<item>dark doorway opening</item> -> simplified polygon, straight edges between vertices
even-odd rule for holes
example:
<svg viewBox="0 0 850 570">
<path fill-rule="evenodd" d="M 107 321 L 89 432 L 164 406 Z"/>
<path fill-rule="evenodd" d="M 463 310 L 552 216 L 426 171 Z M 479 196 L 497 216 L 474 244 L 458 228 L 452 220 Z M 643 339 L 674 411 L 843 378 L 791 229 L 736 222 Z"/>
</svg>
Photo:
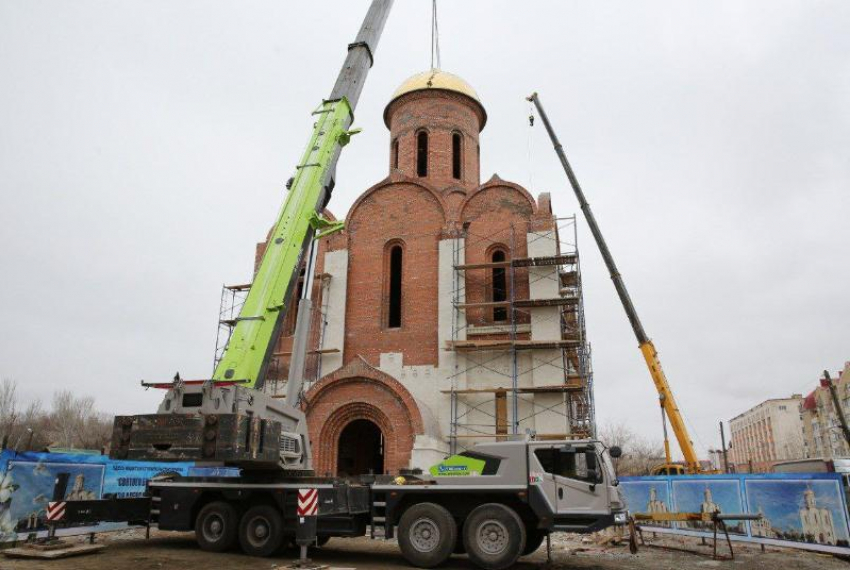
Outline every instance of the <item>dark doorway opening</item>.
<svg viewBox="0 0 850 570">
<path fill-rule="evenodd" d="M 338 453 L 337 474 L 341 476 L 354 476 L 373 473 L 380 474 L 384 472 L 384 442 L 383 435 L 379 427 L 371 421 L 364 419 L 358 419 L 350 423 L 345 427 L 340 435 Z"/>
</svg>

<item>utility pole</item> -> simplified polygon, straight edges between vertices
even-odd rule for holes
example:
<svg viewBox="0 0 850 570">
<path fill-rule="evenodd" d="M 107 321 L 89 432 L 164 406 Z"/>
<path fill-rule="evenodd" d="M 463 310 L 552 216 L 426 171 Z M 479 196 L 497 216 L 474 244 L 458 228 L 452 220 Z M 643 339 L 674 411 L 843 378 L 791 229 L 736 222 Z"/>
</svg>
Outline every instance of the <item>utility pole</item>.
<svg viewBox="0 0 850 570">
<path fill-rule="evenodd" d="M 729 469 L 728 460 L 727 450 L 725 438 L 725 434 L 723 421 L 721 420 L 719 423 L 721 439 L 722 451 L 724 467 L 724 473 L 729 473 Z"/>
<path fill-rule="evenodd" d="M 849 428 L 840 402 L 835 385 L 828 371 L 824 369 L 824 377 L 831 395 L 834 407 L 839 420 L 841 429 L 845 439 L 846 444 L 850 447 L 850 428 Z"/>
</svg>

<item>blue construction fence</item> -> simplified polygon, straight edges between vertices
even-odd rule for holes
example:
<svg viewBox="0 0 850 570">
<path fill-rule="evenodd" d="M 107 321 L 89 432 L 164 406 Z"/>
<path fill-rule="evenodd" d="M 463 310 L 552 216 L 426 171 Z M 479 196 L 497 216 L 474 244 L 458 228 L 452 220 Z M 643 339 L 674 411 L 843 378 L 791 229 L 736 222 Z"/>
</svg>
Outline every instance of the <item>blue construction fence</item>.
<svg viewBox="0 0 850 570">
<path fill-rule="evenodd" d="M 77 500 L 134 497 L 142 496 L 151 477 L 165 472 L 191 476 L 234 476 L 238 474 L 237 469 L 200 467 L 191 462 L 171 463 L 110 460 L 106 455 L 2 451 L 0 453 L 0 543 L 15 542 L 35 533 L 39 536 L 46 536 L 47 528 L 45 522 L 47 504 L 52 498 L 55 479 L 59 473 L 69 473 L 70 477 L 65 500 Z M 70 535 L 119 530 L 127 526 L 122 523 L 103 523 L 99 525 L 58 529 L 57 535 Z"/>
<path fill-rule="evenodd" d="M 623 477 L 620 484 L 631 513 L 674 512 L 708 512 L 761 514 L 763 519 L 755 521 L 726 521 L 731 538 L 735 540 L 850 555 L 850 519 L 848 515 L 847 493 L 840 473 L 788 474 L 730 474 L 678 476 Z M 692 522 L 640 522 L 641 526 L 654 532 L 703 537 L 713 535 L 712 523 Z"/>
</svg>

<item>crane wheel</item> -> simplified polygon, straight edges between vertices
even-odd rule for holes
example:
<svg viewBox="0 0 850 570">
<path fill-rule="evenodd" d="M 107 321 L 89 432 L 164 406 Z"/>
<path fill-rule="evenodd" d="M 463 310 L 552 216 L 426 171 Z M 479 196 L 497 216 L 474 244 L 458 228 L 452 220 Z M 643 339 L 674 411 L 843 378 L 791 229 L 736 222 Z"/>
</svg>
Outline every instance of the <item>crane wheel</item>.
<svg viewBox="0 0 850 570">
<path fill-rule="evenodd" d="M 237 511 L 231 504 L 220 501 L 215 501 L 207 504 L 200 510 L 196 518 L 195 527 L 196 541 L 202 550 L 212 552 L 222 552 L 232 549 L 236 544 L 239 520 Z"/>
<path fill-rule="evenodd" d="M 278 509 L 269 505 L 259 505 L 249 508 L 242 517 L 239 527 L 239 541 L 243 552 L 249 555 L 264 557 L 270 556 L 280 549 L 284 539 L 283 530 L 283 519 Z"/>
<path fill-rule="evenodd" d="M 450 557 L 455 547 L 457 538 L 457 526 L 454 519 L 446 508 L 434 503 L 421 503 L 412 506 L 405 511 L 400 520 L 398 531 L 398 543 L 403 556 L 412 565 L 423 568 L 432 568 L 441 564 Z"/>
<path fill-rule="evenodd" d="M 526 533 L 524 523 L 512 508 L 496 503 L 480 505 L 471 512 L 464 524 L 464 543 L 470 559 L 475 565 L 486 570 L 502 570 L 513 566 L 525 549 L 526 541 Z"/>
</svg>

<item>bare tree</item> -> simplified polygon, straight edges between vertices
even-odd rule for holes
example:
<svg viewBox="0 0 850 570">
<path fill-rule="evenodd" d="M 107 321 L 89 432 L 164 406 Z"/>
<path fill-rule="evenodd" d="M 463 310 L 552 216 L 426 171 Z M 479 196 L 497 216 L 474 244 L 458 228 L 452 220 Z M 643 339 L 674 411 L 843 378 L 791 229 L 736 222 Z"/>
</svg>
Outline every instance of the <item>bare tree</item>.
<svg viewBox="0 0 850 570">
<path fill-rule="evenodd" d="M 17 384 L 10 379 L 3 379 L 0 383 L 0 440 L 10 442 L 13 437 L 18 417 Z"/>
<path fill-rule="evenodd" d="M 624 476 L 633 475 L 647 475 L 651 473 L 652 468 L 664 462 L 664 451 L 662 442 L 647 439 L 637 435 L 629 425 L 623 422 L 604 424 L 599 430 L 599 439 L 609 446 L 619 446 L 623 452 L 622 457 L 614 461 L 618 475 Z"/>
<path fill-rule="evenodd" d="M 70 448 L 103 449 L 109 442 L 111 435 L 111 418 L 106 414 L 98 412 L 95 408 L 95 403 L 93 397 L 87 396 L 77 398 L 70 391 L 64 390 L 54 393 L 52 407 L 48 417 L 49 435 L 52 443 L 61 447 Z"/>
</svg>

